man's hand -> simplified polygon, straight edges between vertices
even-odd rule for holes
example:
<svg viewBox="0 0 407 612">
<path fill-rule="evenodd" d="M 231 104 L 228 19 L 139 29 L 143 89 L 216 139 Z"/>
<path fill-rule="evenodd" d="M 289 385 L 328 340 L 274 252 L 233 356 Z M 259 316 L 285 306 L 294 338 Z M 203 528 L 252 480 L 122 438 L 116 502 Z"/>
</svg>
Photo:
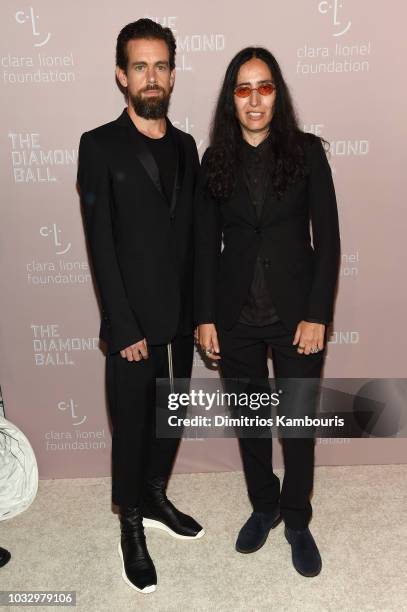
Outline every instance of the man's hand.
<svg viewBox="0 0 407 612">
<path fill-rule="evenodd" d="M 195 333 L 195 336 L 201 348 L 209 359 L 216 360 L 220 360 L 220 349 L 217 336 L 216 328 L 213 323 L 206 323 L 198 326 Z"/>
<path fill-rule="evenodd" d="M 294 338 L 293 345 L 298 344 L 297 352 L 301 354 L 310 355 L 308 354 L 318 352 L 324 348 L 324 340 L 325 324 L 313 323 L 302 320 L 298 325 L 296 331 Z"/>
<path fill-rule="evenodd" d="M 148 352 L 146 338 L 120 351 L 121 356 L 129 361 L 140 361 L 143 359 L 148 359 Z"/>
</svg>

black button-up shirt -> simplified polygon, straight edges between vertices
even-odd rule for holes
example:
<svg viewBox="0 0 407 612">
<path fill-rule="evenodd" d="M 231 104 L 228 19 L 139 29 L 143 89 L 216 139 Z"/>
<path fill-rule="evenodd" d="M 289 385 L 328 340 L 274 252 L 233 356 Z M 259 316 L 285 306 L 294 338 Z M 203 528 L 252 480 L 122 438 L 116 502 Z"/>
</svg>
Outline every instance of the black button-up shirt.
<svg viewBox="0 0 407 612">
<path fill-rule="evenodd" d="M 248 191 L 248 206 L 254 206 L 259 222 L 264 206 L 270 205 L 267 195 L 267 191 L 270 178 L 270 173 L 266 163 L 268 138 L 255 147 L 243 140 L 240 148 L 241 168 L 244 175 Z M 271 324 L 279 320 L 277 313 L 272 300 L 272 292 L 266 277 L 266 270 L 271 264 L 269 259 L 258 256 L 255 263 L 253 279 L 246 302 L 243 307 L 239 319 L 240 323 L 256 326 L 263 326 Z M 260 236 L 261 231 L 260 227 L 256 230 Z"/>
</svg>

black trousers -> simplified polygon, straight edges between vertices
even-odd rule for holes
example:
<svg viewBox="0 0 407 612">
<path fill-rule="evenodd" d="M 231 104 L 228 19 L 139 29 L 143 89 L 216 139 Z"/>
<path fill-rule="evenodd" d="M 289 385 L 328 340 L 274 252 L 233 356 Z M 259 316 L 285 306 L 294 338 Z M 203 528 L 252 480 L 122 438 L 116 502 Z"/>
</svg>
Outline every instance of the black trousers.
<svg viewBox="0 0 407 612">
<path fill-rule="evenodd" d="M 282 438 L 285 472 L 280 495 L 280 482 L 272 467 L 272 438 L 254 438 L 240 437 L 239 441 L 249 498 L 255 511 L 267 512 L 272 510 L 280 503 L 282 517 L 288 527 L 300 529 L 306 527 L 311 519 L 312 511 L 310 497 L 313 486 L 315 438 Z M 271 325 L 256 327 L 237 323 L 231 330 L 217 329 L 221 353 L 220 365 L 223 379 L 244 378 L 257 381 L 263 380 L 266 385 L 268 379 L 267 352 L 271 346 L 275 379 L 304 378 L 320 379 L 325 350 L 315 354 L 306 355 L 297 353 L 297 347 L 292 345 L 294 335 L 288 332 L 280 321 Z"/>
<path fill-rule="evenodd" d="M 158 477 L 168 479 L 171 471 L 180 440 L 167 438 L 159 438 L 155 436 L 156 396 L 156 378 L 169 378 L 169 371 L 167 345 L 149 345 L 149 359 L 136 362 L 129 362 L 118 353 L 106 357 L 106 377 L 109 408 L 112 424 L 112 503 L 121 506 L 135 506 L 139 505 L 146 480 Z M 172 341 L 173 375 L 177 378 L 190 378 L 193 358 L 193 336 L 179 336 Z"/>
</svg>

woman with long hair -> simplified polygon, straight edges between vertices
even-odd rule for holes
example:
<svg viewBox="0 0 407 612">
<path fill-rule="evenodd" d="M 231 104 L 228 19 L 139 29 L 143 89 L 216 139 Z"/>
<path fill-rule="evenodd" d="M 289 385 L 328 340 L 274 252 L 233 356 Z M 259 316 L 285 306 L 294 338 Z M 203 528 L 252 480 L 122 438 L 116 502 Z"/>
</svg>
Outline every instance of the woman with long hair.
<svg viewBox="0 0 407 612">
<path fill-rule="evenodd" d="M 332 320 L 335 288 L 337 282 L 340 246 L 336 200 L 330 167 L 320 138 L 303 132 L 298 125 L 289 91 L 275 57 L 265 48 L 249 47 L 239 52 L 230 62 L 221 88 L 212 123 L 210 145 L 203 157 L 196 199 L 196 227 L 195 308 L 196 338 L 207 357 L 219 362 L 224 380 L 249 379 L 255 389 L 268 381 L 267 353 L 271 348 L 275 378 L 279 380 L 320 379 L 324 359 L 327 327 Z M 284 519 L 286 538 L 291 545 L 294 567 L 304 576 L 315 576 L 321 571 L 321 557 L 308 526 L 312 512 L 310 500 L 313 483 L 315 437 L 282 437 L 285 471 L 282 487 L 272 467 L 272 437 L 239 437 L 239 439 L 249 498 L 254 510 L 238 535 L 236 549 L 243 553 L 255 552 L 264 544 L 271 529 Z M 291 414 L 312 413 L 311 400 L 304 400 L 304 395 L 294 393 L 289 397 L 297 397 L 297 405 L 289 404 Z"/>
</svg>

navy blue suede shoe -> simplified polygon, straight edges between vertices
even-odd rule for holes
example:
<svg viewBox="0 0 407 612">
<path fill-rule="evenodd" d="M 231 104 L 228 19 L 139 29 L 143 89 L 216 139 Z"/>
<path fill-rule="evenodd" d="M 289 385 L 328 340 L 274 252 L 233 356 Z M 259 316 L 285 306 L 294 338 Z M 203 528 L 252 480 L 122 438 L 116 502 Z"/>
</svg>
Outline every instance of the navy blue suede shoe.
<svg viewBox="0 0 407 612">
<path fill-rule="evenodd" d="M 239 532 L 235 547 L 238 552 L 246 554 L 254 552 L 260 549 L 266 541 L 270 530 L 276 527 L 281 522 L 280 510 L 278 506 L 273 512 L 253 512 L 247 521 L 243 526 Z"/>
<path fill-rule="evenodd" d="M 322 568 L 322 561 L 319 551 L 312 535 L 308 527 L 300 530 L 290 528 L 286 526 L 285 529 L 285 537 L 291 546 L 292 552 L 292 561 L 295 569 L 302 575 L 308 577 L 313 577 L 319 574 Z"/>
</svg>

